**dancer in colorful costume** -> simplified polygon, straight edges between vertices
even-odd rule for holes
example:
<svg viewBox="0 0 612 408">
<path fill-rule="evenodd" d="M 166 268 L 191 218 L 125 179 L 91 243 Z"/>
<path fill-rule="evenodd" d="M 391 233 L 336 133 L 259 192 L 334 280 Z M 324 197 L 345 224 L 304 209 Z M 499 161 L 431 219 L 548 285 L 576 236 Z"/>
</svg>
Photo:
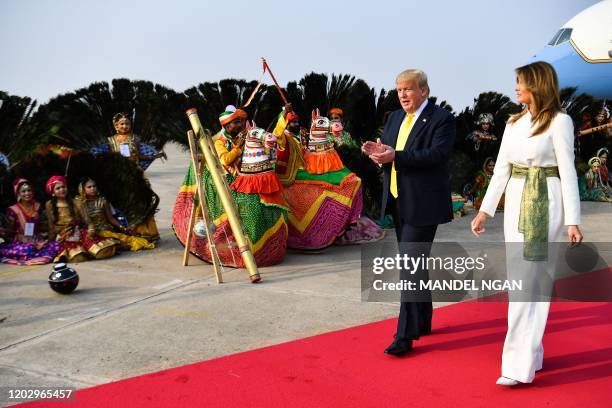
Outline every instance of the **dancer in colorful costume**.
<svg viewBox="0 0 612 408">
<path fill-rule="evenodd" d="M 330 109 L 328 113 L 330 121 L 330 136 L 333 140 L 336 147 L 342 146 L 346 146 L 350 148 L 354 148 L 360 151 L 360 147 L 354 140 L 349 132 L 344 129 L 344 113 L 342 109 L 335 107 Z"/>
<path fill-rule="evenodd" d="M 579 183 L 580 191 L 580 197 L 582 201 L 589 201 L 612 202 L 612 189 L 607 185 L 603 183 L 602 176 L 602 160 L 598 157 L 593 157 L 588 161 L 589 169 L 585 174 L 584 177 L 580 179 Z"/>
<path fill-rule="evenodd" d="M 13 240 L 0 248 L 0 259 L 4 263 L 23 265 L 36 265 L 50 263 L 60 250 L 60 245 L 54 241 L 49 242 L 46 238 L 46 227 L 41 204 L 35 200 L 32 185 L 27 179 L 19 178 L 14 181 L 13 186 L 17 200 L 16 204 L 8 208 L 6 216 L 8 223 L 8 236 L 14 236 Z"/>
<path fill-rule="evenodd" d="M 494 116 L 490 113 L 481 113 L 478 118 L 475 124 L 480 127 L 470 133 L 467 138 L 474 143 L 474 150 L 478 152 L 483 142 L 487 147 L 487 143 L 497 141 L 497 137 L 492 133 L 492 129 L 494 124 Z M 490 153 L 490 148 L 487 148 L 487 153 Z"/>
<path fill-rule="evenodd" d="M 78 209 L 80 218 L 85 221 L 88 227 L 88 234 L 90 237 L 111 238 L 115 239 L 121 243 L 124 247 L 133 251 L 137 251 L 143 249 L 151 249 L 156 248 L 154 244 L 141 237 L 131 235 L 132 230 L 121 225 L 113 216 L 109 205 L 106 199 L 98 193 L 96 182 L 91 179 L 86 179 L 80 183 L 78 188 L 79 194 L 75 199 L 76 208 Z M 122 232 L 113 232 L 113 228 Z"/>
<path fill-rule="evenodd" d="M 122 112 L 116 114 L 113 118 L 113 124 L 117 133 L 107 139 L 111 151 L 116 152 L 134 161 L 144 170 L 156 159 L 161 158 L 168 159 L 164 152 L 157 152 L 150 146 L 141 142 L 140 137 L 132 133 L 132 122 L 127 114 Z"/>
<path fill-rule="evenodd" d="M 607 166 L 607 159 L 609 155 L 609 150 L 605 147 L 598 149 L 596 156 L 600 159 L 601 164 L 600 169 L 600 175 L 602 184 L 607 188 L 611 188 L 610 183 L 609 174 L 609 170 Z"/>
<path fill-rule="evenodd" d="M 225 176 L 243 223 L 257 266 L 261 267 L 281 263 L 285 256 L 288 230 L 287 225 L 287 205 L 281 196 L 281 184 L 274 170 L 274 165 L 271 157 L 271 149 L 276 148 L 276 136 L 254 125 L 245 124 L 246 114 L 243 110 L 228 106 L 219 119 L 223 128 L 215 137 L 215 149 L 222 165 L 226 172 Z M 213 229 L 214 233 L 213 237 L 219 257 L 224 265 L 239 267 L 245 266 L 209 171 L 204 167 L 202 178 L 209 212 L 214 223 Z M 186 241 L 188 224 L 196 190 L 196 172 L 190 167 L 176 200 L 173 215 L 173 227 L 178 238 L 184 245 Z M 193 236 L 190 252 L 207 261 L 212 260 L 207 241 L 208 237 L 197 234 Z"/>
<path fill-rule="evenodd" d="M 610 116 L 610 112 L 605 100 L 601 106 L 602 107 L 596 107 L 591 116 L 585 112 L 583 119 L 583 123 L 580 130 L 578 133 L 578 139 L 581 155 L 585 161 L 596 155 L 597 148 L 603 144 L 609 143 L 608 134 L 610 128 L 606 129 L 606 128 L 596 131 L 590 131 L 591 129 L 600 127 L 606 124 Z"/>
<path fill-rule="evenodd" d="M 369 160 L 364 160 L 363 154 L 360 147 L 356 142 L 351 135 L 344 127 L 344 113 L 342 109 L 337 107 L 332 107 L 328 112 L 330 123 L 330 130 L 328 136 L 334 142 L 334 146 L 345 166 L 354 173 L 363 176 L 366 169 L 364 166 L 372 165 Z M 341 236 L 340 235 L 334 243 L 338 245 L 347 245 L 364 243 L 377 241 L 383 238 L 386 233 L 373 220 L 363 214 L 356 223 L 350 225 Z M 362 186 L 362 193 L 365 199 L 366 193 L 367 195 L 365 182 Z"/>
<path fill-rule="evenodd" d="M 53 197 L 45 205 L 49 226 L 49 236 L 61 244 L 60 253 L 56 256 L 55 261 L 78 262 L 86 261 L 91 257 L 95 259 L 104 259 L 114 256 L 119 242 L 113 239 L 98 238 L 85 228 L 74 201 L 68 197 L 67 182 L 66 178 L 62 176 L 53 176 L 46 182 L 46 192 Z"/>
<path fill-rule="evenodd" d="M 304 151 L 304 168 L 297 171 L 295 182 L 290 186 L 285 188 L 285 197 L 291 210 L 289 217 L 289 230 L 288 247 L 306 250 L 322 249 L 330 245 L 352 224 L 359 220 L 362 206 L 361 180 L 344 166 L 334 147 L 334 142 L 329 139 L 330 123 L 329 119 L 320 115 L 319 111 L 312 111 L 312 121 L 308 143 Z"/>
<path fill-rule="evenodd" d="M 273 132 L 278 138 L 278 148 L 276 152 L 276 165 L 275 170 L 283 186 L 287 187 L 293 184 L 298 170 L 304 167 L 305 164 L 303 159 L 302 150 L 303 144 L 307 143 L 307 133 L 305 129 L 300 126 L 300 118 L 288 102 L 280 114 Z"/>
<path fill-rule="evenodd" d="M 484 162 L 481 170 L 476 174 L 474 185 L 470 189 L 466 191 L 467 195 L 473 196 L 474 209 L 479 209 L 481 205 L 492 177 L 495 164 L 495 160 L 491 157 L 487 157 Z M 503 193 L 497 207 L 497 211 L 503 211 L 505 197 Z"/>
</svg>

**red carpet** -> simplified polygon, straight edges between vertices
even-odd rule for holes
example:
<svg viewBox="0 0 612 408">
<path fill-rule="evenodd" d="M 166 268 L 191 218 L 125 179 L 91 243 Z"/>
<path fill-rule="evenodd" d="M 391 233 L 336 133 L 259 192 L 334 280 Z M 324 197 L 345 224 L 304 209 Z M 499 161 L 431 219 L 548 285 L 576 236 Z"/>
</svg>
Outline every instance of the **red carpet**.
<svg viewBox="0 0 612 408">
<path fill-rule="evenodd" d="M 141 407 L 390 407 L 440 407 L 455 406 L 478 407 L 586 407 L 609 406 L 612 387 L 612 303 L 553 303 L 544 340 L 545 350 L 544 370 L 536 375 L 536 383 L 511 389 L 494 385 L 500 373 L 500 356 L 506 328 L 507 303 L 493 302 L 469 302 L 434 310 L 434 333 L 416 343 L 417 349 L 408 357 L 397 359 L 381 353 L 392 339 L 396 320 L 392 319 L 163 371 L 82 390 L 68 403 L 32 403 L 24 406 Z"/>
</svg>

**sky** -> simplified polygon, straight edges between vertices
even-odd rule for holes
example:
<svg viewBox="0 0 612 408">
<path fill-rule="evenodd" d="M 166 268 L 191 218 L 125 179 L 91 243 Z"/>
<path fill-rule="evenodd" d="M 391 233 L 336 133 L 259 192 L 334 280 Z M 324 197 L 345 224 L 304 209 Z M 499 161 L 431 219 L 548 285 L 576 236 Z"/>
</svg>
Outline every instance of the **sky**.
<svg viewBox="0 0 612 408">
<path fill-rule="evenodd" d="M 351 74 L 364 80 L 378 91 L 393 88 L 396 74 L 407 68 L 419 68 L 427 72 L 432 95 L 447 101 L 458 111 L 471 104 L 480 92 L 497 91 L 514 98 L 515 68 L 528 62 L 529 58 L 545 45 L 565 22 L 599 0 L 453 0 L 401 1 L 377 0 L 368 2 L 311 0 L 302 2 L 259 0 L 255 1 L 167 0 L 0 0 L 0 89 L 13 95 L 28 96 L 42 103 L 59 94 L 69 92 L 97 81 L 108 81 L 119 77 L 148 80 L 181 91 L 200 83 L 228 78 L 261 79 L 261 57 L 265 57 L 282 87 L 310 72 Z M 269 77 L 264 77 L 265 82 L 272 83 Z"/>
</svg>

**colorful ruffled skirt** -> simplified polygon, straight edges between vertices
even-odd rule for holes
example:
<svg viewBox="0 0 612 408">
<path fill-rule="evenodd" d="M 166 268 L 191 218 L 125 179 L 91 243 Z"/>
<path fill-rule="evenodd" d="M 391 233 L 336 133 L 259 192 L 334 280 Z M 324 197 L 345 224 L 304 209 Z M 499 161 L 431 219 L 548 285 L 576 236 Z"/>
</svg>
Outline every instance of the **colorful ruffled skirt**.
<svg viewBox="0 0 612 408">
<path fill-rule="evenodd" d="M 277 264 L 283 261 L 286 252 L 288 231 L 287 222 L 287 210 L 286 205 L 280 197 L 280 185 L 278 194 L 269 191 L 261 194 L 253 193 L 243 193 L 230 189 L 235 202 L 254 256 L 257 266 L 262 267 Z M 205 169 L 202 176 L 202 181 L 205 191 L 210 216 L 214 223 L 213 239 L 220 259 L 224 265 L 243 268 L 244 264 L 237 244 L 225 212 L 213 183 L 211 174 Z M 173 212 L 173 228 L 178 239 L 184 246 L 186 241 L 189 227 L 189 220 L 196 191 L 196 176 L 191 165 L 178 194 Z M 199 258 L 208 262 L 212 260 L 207 237 L 193 234 L 190 248 L 190 252 Z M 262 183 L 240 180 L 233 188 L 246 191 L 250 186 L 255 188 Z M 232 185 L 236 180 L 235 176 L 227 173 L 226 180 L 228 185 Z"/>
<path fill-rule="evenodd" d="M 1 262 L 4 263 L 18 265 L 40 265 L 50 263 L 60 250 L 60 244 L 54 241 L 39 244 L 15 240 L 0 247 L 0 254 Z"/>
<path fill-rule="evenodd" d="M 92 259 L 105 259 L 114 256 L 119 246 L 119 241 L 111 238 L 98 237 L 94 238 L 88 237 L 86 228 L 78 227 L 82 238 L 78 241 L 64 241 L 60 243 L 60 251 L 55 258 L 55 262 L 71 262 L 75 263 L 82 262 Z"/>
<path fill-rule="evenodd" d="M 347 228 L 359 220 L 362 208 L 362 192 L 361 179 L 347 169 L 343 167 L 341 170 L 333 171 L 322 174 L 313 174 L 303 169 L 298 171 L 293 185 L 285 188 L 284 197 L 290 206 L 289 223 L 289 236 L 287 242 L 289 248 L 305 250 L 312 250 L 321 249 L 332 245 L 337 238 L 342 235 Z"/>
</svg>

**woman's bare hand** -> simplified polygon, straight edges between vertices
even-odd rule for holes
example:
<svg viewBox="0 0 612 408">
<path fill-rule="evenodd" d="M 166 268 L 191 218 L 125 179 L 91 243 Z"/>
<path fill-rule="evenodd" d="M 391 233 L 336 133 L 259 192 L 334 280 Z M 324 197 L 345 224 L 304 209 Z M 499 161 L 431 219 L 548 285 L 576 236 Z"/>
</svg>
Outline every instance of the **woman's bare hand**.
<svg viewBox="0 0 612 408">
<path fill-rule="evenodd" d="M 485 212 L 479 211 L 477 215 L 474 218 L 471 223 L 471 229 L 473 234 L 477 237 L 478 237 L 483 233 L 485 232 L 485 225 L 487 216 Z"/>
</svg>

